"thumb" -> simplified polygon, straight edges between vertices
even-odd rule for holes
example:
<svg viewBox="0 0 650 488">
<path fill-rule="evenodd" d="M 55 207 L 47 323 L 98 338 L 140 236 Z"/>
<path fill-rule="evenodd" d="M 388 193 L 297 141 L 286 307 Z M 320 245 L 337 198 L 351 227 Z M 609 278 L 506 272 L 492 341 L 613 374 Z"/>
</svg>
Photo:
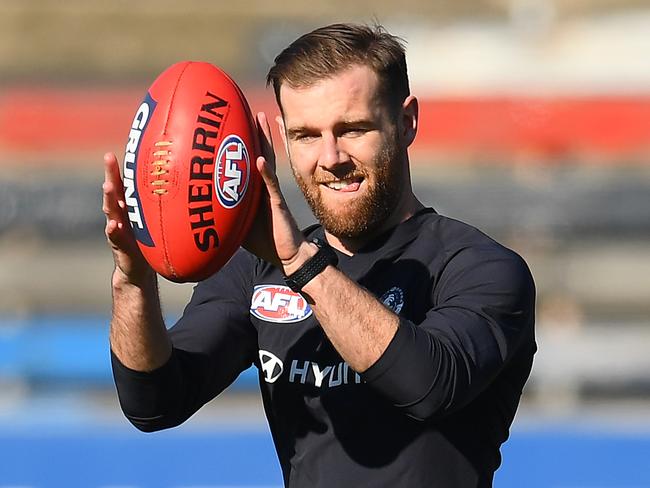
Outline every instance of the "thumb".
<svg viewBox="0 0 650 488">
<path fill-rule="evenodd" d="M 262 155 L 266 160 L 274 172 L 276 168 L 276 162 L 272 136 L 271 131 L 267 117 L 264 112 L 259 112 L 257 115 L 257 119 L 258 133 L 261 147 Z"/>
<path fill-rule="evenodd" d="M 258 171 L 262 177 L 268 193 L 270 203 L 273 205 L 281 205 L 286 206 L 280 187 L 279 180 L 272 164 L 267 161 L 262 155 L 256 159 L 256 164 Z"/>
</svg>

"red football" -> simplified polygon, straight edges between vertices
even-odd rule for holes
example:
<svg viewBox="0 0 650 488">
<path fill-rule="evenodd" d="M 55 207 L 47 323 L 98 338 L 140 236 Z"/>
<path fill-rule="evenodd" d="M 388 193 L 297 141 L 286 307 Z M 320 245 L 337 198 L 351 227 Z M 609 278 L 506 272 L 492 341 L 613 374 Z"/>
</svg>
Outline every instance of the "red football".
<svg viewBox="0 0 650 488">
<path fill-rule="evenodd" d="M 254 163 L 260 151 L 256 126 L 244 95 L 232 79 L 216 66 L 201 62 L 182 62 L 169 67 L 153 83 L 133 120 L 125 153 L 123 177 L 129 219 L 141 251 L 155 271 L 174 282 L 201 281 L 222 267 L 241 244 L 256 213 L 260 195 L 261 179 Z"/>
</svg>

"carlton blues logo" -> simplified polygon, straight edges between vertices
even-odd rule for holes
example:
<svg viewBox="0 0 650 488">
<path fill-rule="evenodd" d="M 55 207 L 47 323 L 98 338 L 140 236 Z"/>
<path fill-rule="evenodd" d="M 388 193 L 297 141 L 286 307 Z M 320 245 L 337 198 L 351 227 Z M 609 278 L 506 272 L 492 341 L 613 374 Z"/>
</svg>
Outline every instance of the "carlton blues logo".
<svg viewBox="0 0 650 488">
<path fill-rule="evenodd" d="M 398 287 L 392 287 L 381 296 L 380 300 L 383 304 L 394 312 L 394 313 L 399 314 L 402 309 L 404 305 L 404 293 L 402 289 Z"/>
<path fill-rule="evenodd" d="M 243 141 L 236 135 L 228 135 L 222 142 L 219 148 L 216 161 L 217 167 L 215 173 L 215 185 L 219 201 L 224 208 L 232 208 L 238 205 L 242 201 L 247 189 L 250 175 L 250 160 L 247 148 Z"/>
<path fill-rule="evenodd" d="M 309 305 L 303 297 L 289 288 L 281 285 L 257 285 L 254 290 L 251 302 L 250 313 L 254 316 L 260 319 L 268 322 L 285 323 L 294 323 L 304 320 L 312 315 L 312 310 Z"/>
</svg>

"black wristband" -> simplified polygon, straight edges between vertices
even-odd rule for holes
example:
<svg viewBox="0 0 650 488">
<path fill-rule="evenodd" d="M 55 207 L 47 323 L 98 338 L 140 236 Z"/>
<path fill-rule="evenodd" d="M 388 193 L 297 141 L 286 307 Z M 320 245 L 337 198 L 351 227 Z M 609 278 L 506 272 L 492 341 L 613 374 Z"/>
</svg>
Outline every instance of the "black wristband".
<svg viewBox="0 0 650 488">
<path fill-rule="evenodd" d="M 315 237 L 311 242 L 317 245 L 319 249 L 317 253 L 308 260 L 296 271 L 290 275 L 284 278 L 286 285 L 295 292 L 300 292 L 305 285 L 321 272 L 329 265 L 337 266 L 338 258 L 335 252 L 326 241 Z"/>
</svg>

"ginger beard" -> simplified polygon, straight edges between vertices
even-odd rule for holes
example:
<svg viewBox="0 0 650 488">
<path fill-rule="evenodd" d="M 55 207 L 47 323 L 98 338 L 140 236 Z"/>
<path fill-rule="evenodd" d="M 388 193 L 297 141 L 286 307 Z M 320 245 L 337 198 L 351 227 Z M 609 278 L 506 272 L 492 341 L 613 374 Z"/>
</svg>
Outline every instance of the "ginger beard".
<svg viewBox="0 0 650 488">
<path fill-rule="evenodd" d="M 371 234 L 379 228 L 395 210 L 400 199 L 404 174 L 403 164 L 398 155 L 397 141 L 385 143 L 378 153 L 376 159 L 371 167 L 356 166 L 347 173 L 334 175 L 329 172 L 326 176 L 322 172 L 313 174 L 308 182 L 300 176 L 292 164 L 294 177 L 314 215 L 323 226 L 327 232 L 339 238 L 356 238 L 364 234 Z M 367 187 L 363 194 L 352 200 L 347 206 L 340 206 L 336 209 L 328 207 L 321 194 L 321 183 L 355 178 L 362 177 Z"/>
</svg>

